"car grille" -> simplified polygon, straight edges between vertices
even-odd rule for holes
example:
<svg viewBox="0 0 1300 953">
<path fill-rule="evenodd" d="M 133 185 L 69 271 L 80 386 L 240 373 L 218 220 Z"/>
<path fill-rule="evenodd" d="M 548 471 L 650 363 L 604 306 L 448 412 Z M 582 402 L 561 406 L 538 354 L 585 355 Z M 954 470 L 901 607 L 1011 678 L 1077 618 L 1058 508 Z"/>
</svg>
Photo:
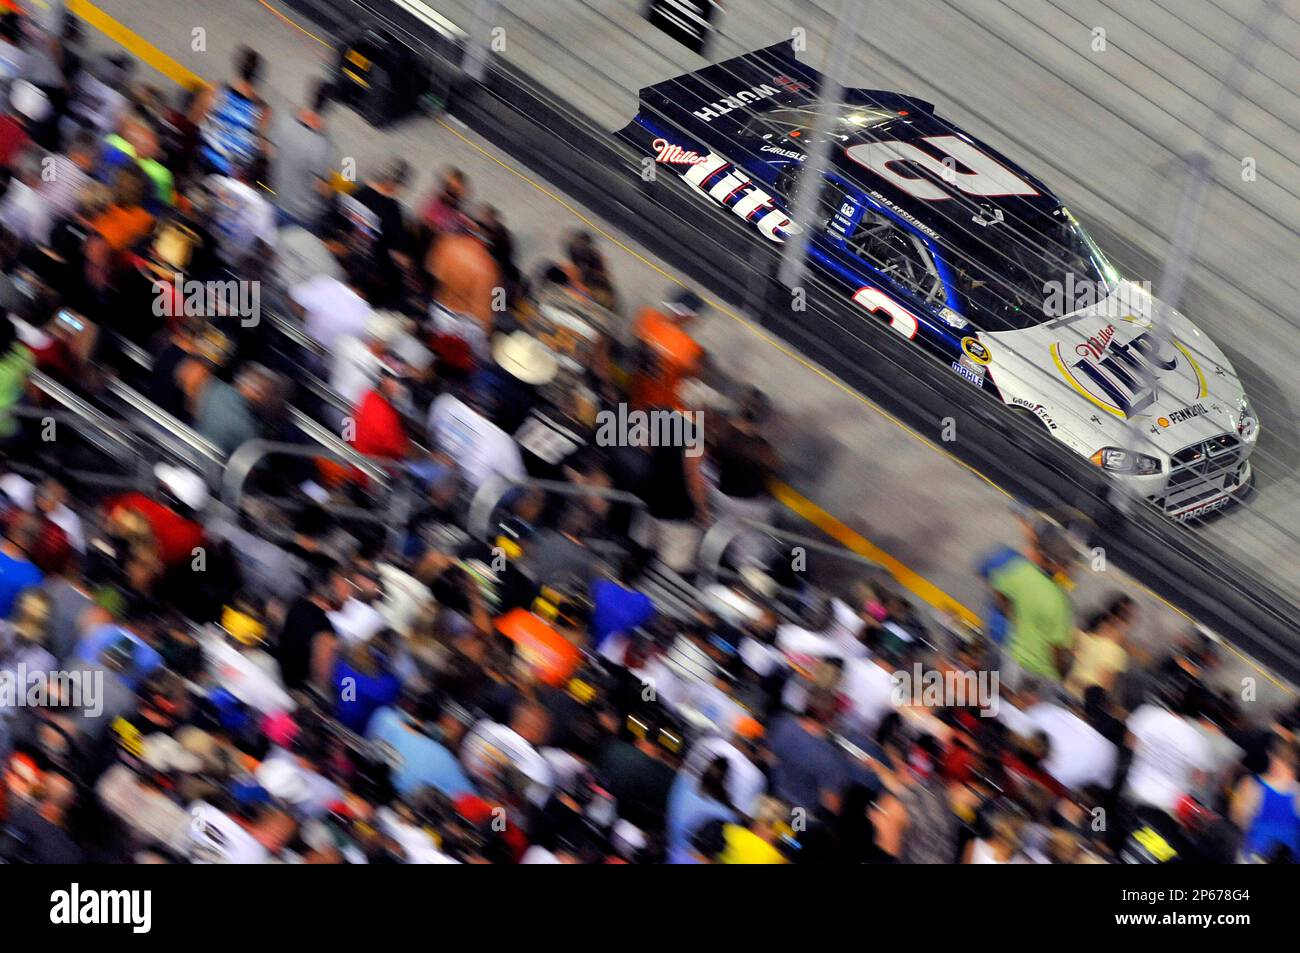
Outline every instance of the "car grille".
<svg viewBox="0 0 1300 953">
<path fill-rule="evenodd" d="M 1170 474 L 1164 496 L 1157 501 L 1165 510 L 1180 510 L 1220 494 L 1235 487 L 1240 479 L 1245 457 L 1243 445 L 1237 436 L 1232 434 L 1222 434 L 1184 448 L 1172 454 Z"/>
</svg>

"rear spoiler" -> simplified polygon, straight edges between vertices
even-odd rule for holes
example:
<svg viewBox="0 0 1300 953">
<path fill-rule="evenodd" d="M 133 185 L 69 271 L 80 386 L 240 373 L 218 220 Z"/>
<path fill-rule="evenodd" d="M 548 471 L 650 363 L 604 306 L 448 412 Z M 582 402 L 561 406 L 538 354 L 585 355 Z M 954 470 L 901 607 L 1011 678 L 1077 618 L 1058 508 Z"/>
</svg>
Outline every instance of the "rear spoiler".
<svg viewBox="0 0 1300 953">
<path fill-rule="evenodd" d="M 798 61 L 791 39 L 639 89 L 639 114 L 621 133 L 626 137 L 641 120 L 678 127 L 708 141 L 712 122 L 732 112 L 740 119 L 745 113 L 756 111 L 759 104 L 795 106 L 817 102 L 824 76 L 817 70 Z M 862 89 L 845 89 L 845 101 L 857 104 L 933 112 L 933 104 L 892 92 Z"/>
</svg>

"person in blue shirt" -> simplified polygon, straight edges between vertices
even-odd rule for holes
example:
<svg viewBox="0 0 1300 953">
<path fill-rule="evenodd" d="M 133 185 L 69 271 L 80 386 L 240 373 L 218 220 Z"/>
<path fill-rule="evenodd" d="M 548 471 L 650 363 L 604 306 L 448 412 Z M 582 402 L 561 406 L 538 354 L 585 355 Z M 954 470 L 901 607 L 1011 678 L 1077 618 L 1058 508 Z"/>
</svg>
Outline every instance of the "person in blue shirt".
<svg viewBox="0 0 1300 953">
<path fill-rule="evenodd" d="M 363 735 L 371 718 L 378 709 L 394 704 L 401 696 L 401 681 L 393 672 L 388 652 L 392 637 L 391 631 L 385 630 L 367 641 L 354 646 L 335 663 L 331 679 L 336 699 L 335 718 L 351 731 Z"/>
<path fill-rule="evenodd" d="M 726 787 L 729 763 L 725 757 L 718 757 L 706 767 L 697 782 L 684 771 L 679 773 L 670 791 L 667 815 L 668 849 L 668 863 L 685 864 L 693 863 L 692 836 L 709 821 L 719 820 L 728 823 L 738 821 L 739 815 L 730 802 Z"/>
<path fill-rule="evenodd" d="M 138 635 L 122 625 L 109 623 L 95 628 L 85 635 L 78 644 L 75 654 L 77 658 L 92 663 L 101 663 L 106 653 L 112 652 L 124 661 L 120 674 L 130 688 L 135 689 L 165 663 L 161 654 Z"/>
<path fill-rule="evenodd" d="M 27 553 L 36 540 L 36 523 L 28 513 L 18 513 L 10 522 L 0 543 L 0 618 L 6 618 L 11 614 L 18 597 L 25 590 L 43 582 L 44 575 L 28 558 Z"/>
<path fill-rule="evenodd" d="M 1009 546 L 999 546 L 976 563 L 977 571 L 987 584 L 994 573 L 1014 560 L 1025 558 L 1018 552 Z M 1000 647 L 1005 641 L 1009 625 L 1009 621 L 996 601 L 990 597 L 989 605 L 984 619 L 986 635 L 992 642 Z"/>
<path fill-rule="evenodd" d="M 599 649 L 604 641 L 613 634 L 630 632 L 636 628 L 647 624 L 654 618 L 656 611 L 651 599 L 643 593 L 623 586 L 611 579 L 599 579 L 592 586 L 593 609 L 589 626 L 589 632 L 594 647 Z"/>
<path fill-rule="evenodd" d="M 1294 863 L 1300 859 L 1300 784 L 1297 766 L 1300 762 L 1300 746 L 1275 735 L 1269 744 L 1267 768 L 1261 773 L 1243 778 L 1237 785 L 1230 805 L 1232 818 L 1244 834 L 1240 852 L 1244 859 L 1255 862 L 1274 862 L 1279 859 Z"/>
<path fill-rule="evenodd" d="M 426 732 L 424 726 L 430 719 L 419 720 L 394 705 L 377 710 L 370 720 L 366 732 L 367 739 L 384 747 L 393 764 L 391 780 L 399 795 L 408 796 L 423 787 L 433 787 L 453 800 L 463 795 L 475 793 L 474 787 L 464 773 L 454 754 Z M 421 710 L 420 715 L 431 714 Z"/>
</svg>

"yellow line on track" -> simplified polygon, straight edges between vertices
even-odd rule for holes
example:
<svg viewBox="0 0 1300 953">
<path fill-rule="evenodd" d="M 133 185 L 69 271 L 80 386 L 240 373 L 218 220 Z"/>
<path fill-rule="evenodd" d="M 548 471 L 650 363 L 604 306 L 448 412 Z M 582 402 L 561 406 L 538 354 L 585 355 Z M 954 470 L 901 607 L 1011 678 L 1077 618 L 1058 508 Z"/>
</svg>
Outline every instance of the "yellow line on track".
<svg viewBox="0 0 1300 953">
<path fill-rule="evenodd" d="M 204 79 L 113 18 L 108 14 L 86 0 L 70 0 L 67 10 L 124 48 L 135 57 L 182 86 L 188 88 L 208 85 Z"/>
</svg>

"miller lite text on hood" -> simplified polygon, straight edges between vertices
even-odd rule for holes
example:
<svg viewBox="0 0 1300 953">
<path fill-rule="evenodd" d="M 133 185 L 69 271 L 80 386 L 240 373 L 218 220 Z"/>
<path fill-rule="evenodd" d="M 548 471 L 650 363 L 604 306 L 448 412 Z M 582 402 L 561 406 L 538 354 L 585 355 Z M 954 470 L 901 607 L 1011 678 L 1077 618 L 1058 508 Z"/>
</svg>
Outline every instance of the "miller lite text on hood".
<svg viewBox="0 0 1300 953">
<path fill-rule="evenodd" d="M 701 162 L 691 165 L 682 175 L 683 180 L 694 190 L 727 207 L 739 217 L 751 223 L 764 235 L 773 241 L 782 242 L 788 237 L 797 234 L 801 230 L 776 203 L 775 199 L 756 185 L 749 176 L 723 157 L 710 152 Z"/>
</svg>

